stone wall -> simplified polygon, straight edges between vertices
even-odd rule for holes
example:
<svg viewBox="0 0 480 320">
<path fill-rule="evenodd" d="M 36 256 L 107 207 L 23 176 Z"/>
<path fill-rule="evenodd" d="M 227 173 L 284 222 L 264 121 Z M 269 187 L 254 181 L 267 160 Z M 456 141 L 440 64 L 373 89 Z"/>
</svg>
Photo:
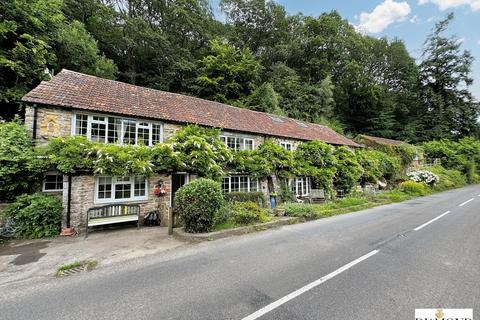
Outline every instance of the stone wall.
<svg viewBox="0 0 480 320">
<path fill-rule="evenodd" d="M 94 200 L 95 198 L 95 176 L 87 175 L 81 176 L 72 176 L 71 210 L 70 221 L 72 226 L 80 233 L 85 232 L 87 213 L 88 209 L 98 206 L 108 205 L 108 203 L 96 204 Z M 148 200 L 140 201 L 127 201 L 124 203 L 133 204 L 139 204 L 141 209 L 141 224 L 143 224 L 143 217 L 147 212 L 158 209 L 161 213 L 161 224 L 166 226 L 168 217 L 168 206 L 170 203 L 170 178 L 166 175 L 157 175 L 148 179 Z M 68 195 L 68 177 L 64 175 L 63 205 L 64 211 L 62 227 L 66 227 L 66 219 Z M 158 180 L 163 180 L 165 186 L 167 190 L 167 195 L 160 197 L 156 197 L 153 193 L 154 187 Z"/>
<path fill-rule="evenodd" d="M 59 108 L 52 108 L 37 108 L 37 126 L 36 131 L 37 143 L 44 143 L 51 138 L 63 136 L 71 136 L 71 128 L 73 112 Z M 34 108 L 30 106 L 26 108 L 25 115 L 25 123 L 27 127 L 27 130 L 31 136 L 33 136 L 34 118 Z"/>
</svg>

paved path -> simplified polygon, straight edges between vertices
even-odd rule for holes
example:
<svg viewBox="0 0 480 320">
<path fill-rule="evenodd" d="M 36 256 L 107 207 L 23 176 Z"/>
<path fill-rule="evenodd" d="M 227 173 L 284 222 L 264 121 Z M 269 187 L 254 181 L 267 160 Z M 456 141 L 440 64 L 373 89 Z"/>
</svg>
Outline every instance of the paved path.
<svg viewBox="0 0 480 320">
<path fill-rule="evenodd" d="M 23 286 L 14 286 L 0 291 L 0 319 L 249 319 L 414 319 L 414 308 L 473 308 L 476 314 L 480 309 L 480 185 L 464 188 L 396 204 L 250 235 L 206 243 L 134 261 L 117 267 L 109 266 L 88 274 Z"/>
</svg>

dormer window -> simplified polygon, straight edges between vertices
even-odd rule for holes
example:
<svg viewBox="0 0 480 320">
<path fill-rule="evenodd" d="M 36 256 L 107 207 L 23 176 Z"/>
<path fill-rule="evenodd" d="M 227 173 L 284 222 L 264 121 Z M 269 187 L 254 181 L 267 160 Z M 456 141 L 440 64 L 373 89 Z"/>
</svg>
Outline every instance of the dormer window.
<svg viewBox="0 0 480 320">
<path fill-rule="evenodd" d="M 151 146 L 162 141 L 162 124 L 154 122 L 144 121 L 114 117 L 84 114 L 77 113 L 74 117 L 72 134 L 77 135 L 81 135 L 86 137 L 92 141 L 104 143 L 110 143 L 127 144 Z"/>
</svg>

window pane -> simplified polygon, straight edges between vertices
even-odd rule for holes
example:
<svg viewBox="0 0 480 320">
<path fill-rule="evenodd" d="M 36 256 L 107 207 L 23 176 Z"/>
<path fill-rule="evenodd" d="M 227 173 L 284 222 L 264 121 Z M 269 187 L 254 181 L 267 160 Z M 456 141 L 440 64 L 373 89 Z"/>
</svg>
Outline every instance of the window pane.
<svg viewBox="0 0 480 320">
<path fill-rule="evenodd" d="M 127 120 L 123 120 L 123 144 L 135 144 L 136 126 L 136 122 L 134 121 Z"/>
<path fill-rule="evenodd" d="M 100 177 L 98 180 L 98 199 L 110 199 L 111 197 L 112 183 L 112 178 L 110 177 Z"/>
<path fill-rule="evenodd" d="M 134 190 L 134 196 L 137 197 L 145 196 L 146 192 L 146 179 L 142 177 L 135 177 Z"/>
<path fill-rule="evenodd" d="M 110 118 L 112 117 L 108 118 L 108 132 L 107 141 L 110 143 L 121 143 L 120 136 L 121 138 L 121 120 L 118 118 Z"/>
<path fill-rule="evenodd" d="M 106 132 L 106 127 L 105 123 L 100 123 L 92 122 L 91 127 L 91 139 L 92 141 L 101 142 L 105 142 Z"/>
<path fill-rule="evenodd" d="M 44 190 L 47 191 L 56 191 L 63 190 L 63 176 L 60 174 L 48 174 L 45 176 L 44 183 Z"/>
<path fill-rule="evenodd" d="M 258 180 L 256 179 L 250 179 L 250 192 L 257 192 L 258 190 Z"/>
<path fill-rule="evenodd" d="M 234 176 L 230 178 L 231 180 L 231 192 L 238 192 L 239 190 L 239 188 L 240 180 L 238 176 Z"/>
<path fill-rule="evenodd" d="M 137 144 L 142 145 L 148 146 L 149 144 L 150 131 L 149 124 L 147 123 L 139 123 L 137 128 L 138 132 L 137 140 Z"/>
<path fill-rule="evenodd" d="M 227 137 L 227 144 L 228 148 L 235 150 L 236 150 L 236 141 L 235 137 Z"/>
<path fill-rule="evenodd" d="M 223 178 L 222 183 L 222 189 L 224 193 L 228 193 L 229 191 L 229 177 L 225 177 L 227 178 Z"/>
<path fill-rule="evenodd" d="M 152 124 L 152 145 L 153 145 L 157 143 L 161 142 L 161 125 L 159 124 Z"/>
<path fill-rule="evenodd" d="M 236 138 L 236 149 L 234 150 L 243 150 L 244 148 L 244 139 L 242 138 Z"/>
<path fill-rule="evenodd" d="M 115 186 L 115 199 L 123 199 L 130 198 L 131 196 L 131 184 L 129 183 L 116 183 Z"/>
<path fill-rule="evenodd" d="M 76 114 L 75 133 L 77 135 L 87 136 L 88 116 L 89 115 L 81 114 Z"/>
<path fill-rule="evenodd" d="M 247 176 L 241 176 L 243 177 L 239 177 L 240 184 L 239 191 L 242 192 L 248 192 L 248 184 L 249 180 Z"/>
<path fill-rule="evenodd" d="M 253 150 L 253 140 L 251 139 L 245 139 L 245 148 L 243 149 L 248 150 Z"/>
</svg>

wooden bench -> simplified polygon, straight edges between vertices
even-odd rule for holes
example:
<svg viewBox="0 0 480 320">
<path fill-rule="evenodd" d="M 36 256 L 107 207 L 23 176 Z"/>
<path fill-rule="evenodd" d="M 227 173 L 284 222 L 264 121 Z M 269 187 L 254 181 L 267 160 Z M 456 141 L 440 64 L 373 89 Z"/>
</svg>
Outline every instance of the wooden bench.
<svg viewBox="0 0 480 320">
<path fill-rule="evenodd" d="M 112 204 L 99 207 L 95 207 L 91 208 L 87 211 L 87 218 L 85 238 L 88 236 L 88 232 L 90 227 L 100 226 L 104 225 L 121 223 L 128 222 L 137 222 L 137 228 L 139 228 L 140 206 L 132 204 Z"/>
<path fill-rule="evenodd" d="M 304 198 L 310 203 L 324 203 L 325 201 L 325 193 L 323 189 L 311 189 L 310 194 Z"/>
</svg>

